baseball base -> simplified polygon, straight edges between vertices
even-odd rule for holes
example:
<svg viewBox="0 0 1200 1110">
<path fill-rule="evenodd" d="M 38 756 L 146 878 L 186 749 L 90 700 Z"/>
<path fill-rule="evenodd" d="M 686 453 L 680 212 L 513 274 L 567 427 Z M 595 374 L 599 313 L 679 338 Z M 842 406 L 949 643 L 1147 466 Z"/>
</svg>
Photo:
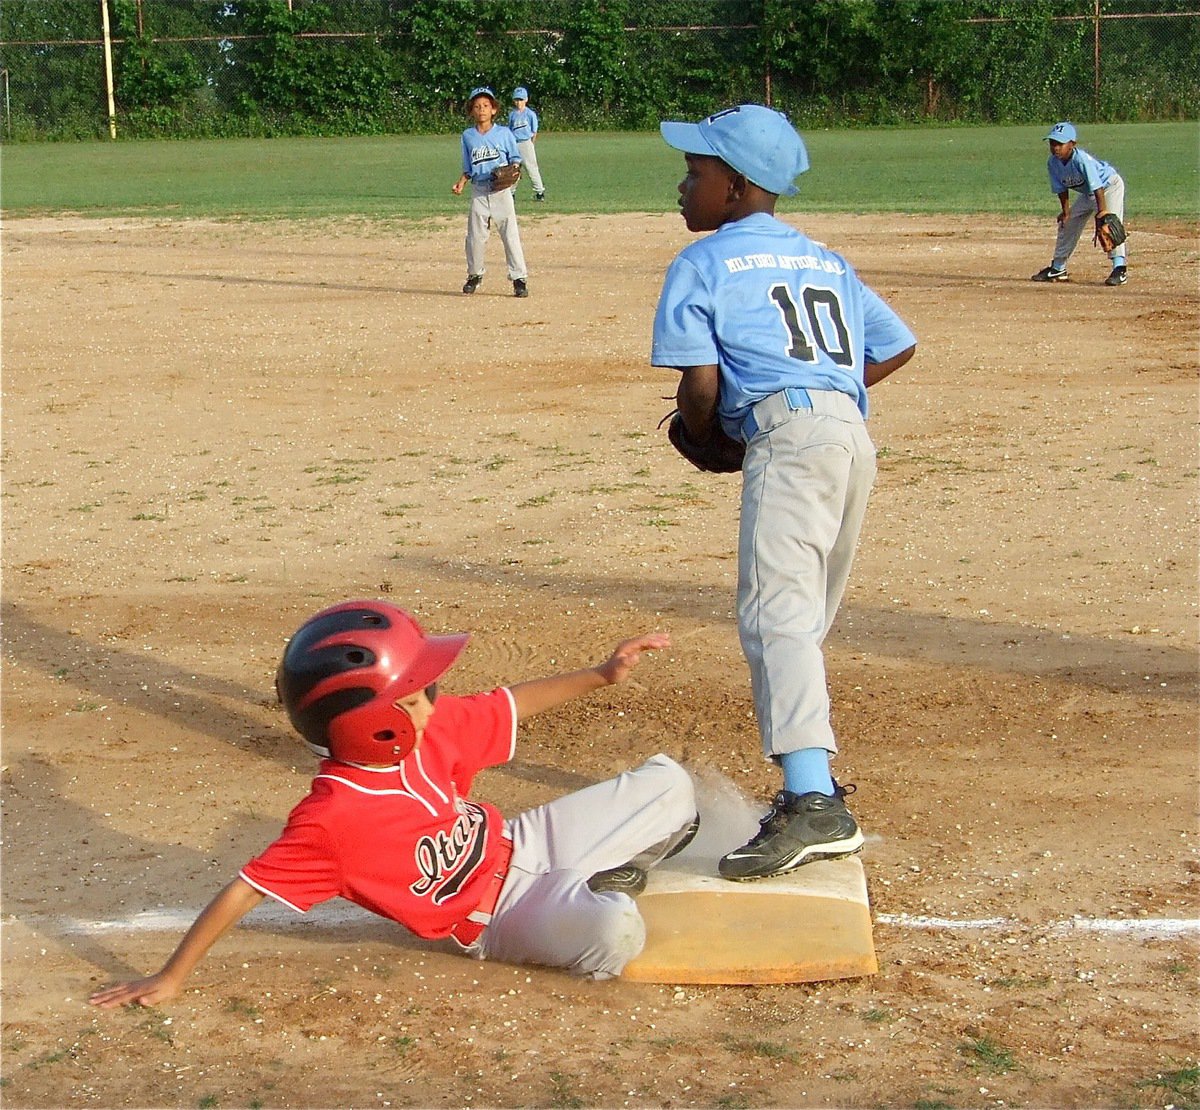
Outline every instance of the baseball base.
<svg viewBox="0 0 1200 1110">
<path fill-rule="evenodd" d="M 685 856 L 651 872 L 647 888 L 637 901 L 647 927 L 647 944 L 641 955 L 627 966 L 622 976 L 637 981 L 678 984 L 763 984 L 819 981 L 872 975 L 878 971 L 864 871 L 858 856 L 807 864 L 789 875 L 750 883 L 731 883 L 716 876 L 715 860 L 689 859 Z"/>
</svg>

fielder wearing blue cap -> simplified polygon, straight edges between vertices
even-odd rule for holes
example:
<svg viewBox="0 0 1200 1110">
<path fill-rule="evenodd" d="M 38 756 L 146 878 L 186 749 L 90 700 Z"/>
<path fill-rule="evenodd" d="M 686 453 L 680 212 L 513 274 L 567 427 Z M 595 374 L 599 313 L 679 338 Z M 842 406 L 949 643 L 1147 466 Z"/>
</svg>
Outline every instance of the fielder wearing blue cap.
<svg viewBox="0 0 1200 1110">
<path fill-rule="evenodd" d="M 518 86 L 511 92 L 514 105 L 508 116 L 508 126 L 516 138 L 524 170 L 528 174 L 533 191 L 534 200 L 539 202 L 545 200 L 545 187 L 538 162 L 536 146 L 540 124 L 538 113 L 528 104 L 529 94 L 527 87 Z"/>
<path fill-rule="evenodd" d="M 515 297 L 528 297 L 527 269 L 517 223 L 512 186 L 498 187 L 493 183 L 492 173 L 504 166 L 520 166 L 522 161 L 516 140 L 510 129 L 494 121 L 500 106 L 491 87 L 482 86 L 472 89 L 466 101 L 467 114 L 475 122 L 461 134 L 461 174 L 451 188 L 457 196 L 470 184 L 470 201 L 466 242 L 467 278 L 462 288 L 464 294 L 474 294 L 482 283 L 485 271 L 485 248 L 493 228 L 499 232 L 504 249 L 509 278 Z"/>
<path fill-rule="evenodd" d="M 667 143 L 684 152 L 687 172 L 679 186 L 679 206 L 689 231 L 711 233 L 683 248 L 667 271 L 654 322 L 651 363 L 679 371 L 677 406 L 688 438 L 699 445 L 719 441 L 734 459 L 744 449 L 738 552 L 738 627 L 747 660 L 764 755 L 782 770 L 783 784 L 754 838 L 719 861 L 725 879 L 743 881 L 783 874 L 811 861 L 859 851 L 865 840 L 829 768 L 835 745 L 821 645 L 841 602 L 875 474 L 875 450 L 866 429 L 867 389 L 910 361 L 916 340 L 898 315 L 860 279 L 846 259 L 774 216 L 777 198 L 796 194 L 795 178 L 810 165 L 804 143 L 783 114 L 760 105 L 739 105 L 694 123 L 663 122 L 660 130 Z"/>
<path fill-rule="evenodd" d="M 1090 218 L 1098 222 L 1109 212 L 1124 220 L 1125 182 L 1114 167 L 1077 146 L 1077 130 L 1070 121 L 1059 121 L 1043 138 L 1049 143 L 1048 174 L 1051 191 L 1058 197 L 1060 204 L 1053 258 L 1050 264 L 1031 276 L 1033 281 L 1044 283 L 1061 283 L 1069 281 L 1068 263 Z M 1108 252 L 1112 267 L 1104 285 L 1119 286 L 1127 282 L 1127 245 L 1123 241 Z M 1070 198 L 1072 190 L 1079 194 L 1073 203 Z"/>
</svg>

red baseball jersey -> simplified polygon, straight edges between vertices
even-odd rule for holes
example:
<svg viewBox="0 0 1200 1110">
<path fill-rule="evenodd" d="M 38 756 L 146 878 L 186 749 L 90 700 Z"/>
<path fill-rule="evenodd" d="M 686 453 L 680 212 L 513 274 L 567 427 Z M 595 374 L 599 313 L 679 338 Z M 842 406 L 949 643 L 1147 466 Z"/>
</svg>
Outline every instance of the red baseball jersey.
<svg viewBox="0 0 1200 1110">
<path fill-rule="evenodd" d="M 423 939 L 443 938 L 479 904 L 497 867 L 504 818 L 494 806 L 467 798 L 475 775 L 480 769 L 509 762 L 515 750 L 517 716 L 511 692 L 503 688 L 466 698 L 439 696 L 421 743 L 398 767 L 376 770 L 323 759 L 309 795 L 291 811 L 282 835 L 240 872 L 241 877 L 258 890 L 301 912 L 337 895 L 399 923 Z"/>
</svg>

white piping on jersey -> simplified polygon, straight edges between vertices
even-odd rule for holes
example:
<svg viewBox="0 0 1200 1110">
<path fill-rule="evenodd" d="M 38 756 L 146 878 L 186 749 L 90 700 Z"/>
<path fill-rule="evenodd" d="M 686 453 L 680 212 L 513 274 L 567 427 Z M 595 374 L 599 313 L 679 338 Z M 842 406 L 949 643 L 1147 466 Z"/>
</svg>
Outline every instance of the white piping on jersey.
<svg viewBox="0 0 1200 1110">
<path fill-rule="evenodd" d="M 509 752 L 506 760 L 511 761 L 516 752 L 516 743 L 518 719 L 515 701 L 510 689 L 506 687 L 501 687 L 509 702 L 511 721 L 512 721 Z"/>
<path fill-rule="evenodd" d="M 402 765 L 400 769 L 401 778 L 404 783 L 405 789 L 373 789 L 359 785 L 351 780 L 330 774 L 319 774 L 314 779 L 328 779 L 345 785 L 362 793 L 375 796 L 381 796 L 396 795 L 409 797 L 421 803 L 432 815 L 436 815 L 436 809 L 410 787 L 406 779 Z"/>
<path fill-rule="evenodd" d="M 443 803 L 449 804 L 449 799 L 436 783 L 431 779 L 423 766 L 419 748 L 414 753 L 414 760 L 424 780 L 441 799 Z M 403 765 L 401 768 L 402 777 L 404 770 Z"/>
<path fill-rule="evenodd" d="M 308 912 L 288 901 L 273 891 L 256 883 L 246 875 L 244 871 L 239 871 L 239 878 L 261 893 L 272 898 L 295 912 L 302 914 Z"/>
</svg>

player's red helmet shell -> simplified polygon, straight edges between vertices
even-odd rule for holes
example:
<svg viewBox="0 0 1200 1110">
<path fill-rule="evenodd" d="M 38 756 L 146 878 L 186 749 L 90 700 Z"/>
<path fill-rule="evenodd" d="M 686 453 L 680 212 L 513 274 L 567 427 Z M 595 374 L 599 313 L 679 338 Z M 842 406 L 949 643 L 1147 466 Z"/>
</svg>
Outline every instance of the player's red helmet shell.
<svg viewBox="0 0 1200 1110">
<path fill-rule="evenodd" d="M 384 601 L 354 600 L 327 608 L 307 620 L 290 639 L 277 672 L 276 689 L 293 725 L 316 755 L 345 762 L 384 764 L 400 762 L 412 749 L 417 738 L 409 715 L 393 703 L 431 685 L 452 666 L 470 638 L 468 634 L 428 636 L 412 616 L 399 607 Z"/>
</svg>

